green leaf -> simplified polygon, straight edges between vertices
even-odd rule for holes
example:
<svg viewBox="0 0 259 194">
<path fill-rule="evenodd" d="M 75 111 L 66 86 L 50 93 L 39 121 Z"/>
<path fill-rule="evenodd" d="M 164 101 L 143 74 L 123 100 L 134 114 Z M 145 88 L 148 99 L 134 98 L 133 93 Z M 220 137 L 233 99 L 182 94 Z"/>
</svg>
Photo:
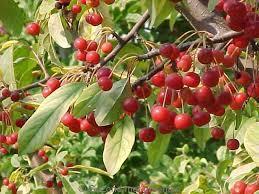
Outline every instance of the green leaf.
<svg viewBox="0 0 259 194">
<path fill-rule="evenodd" d="M 131 89 L 130 84 L 128 79 L 123 79 L 114 83 L 112 88 L 110 91 L 104 92 L 101 93 L 96 104 L 95 118 L 98 125 L 101 126 L 109 125 L 118 119 L 122 113 L 122 103 L 125 98 L 129 96 L 131 96 Z"/>
<path fill-rule="evenodd" d="M 85 88 L 82 93 L 77 100 L 74 105 L 73 114 L 74 115 L 77 117 L 79 117 L 87 115 L 87 114 L 95 109 L 97 100 L 101 93 L 101 91 L 97 83 L 95 83 Z"/>
<path fill-rule="evenodd" d="M 162 134 L 158 132 L 156 136 L 155 142 L 154 140 L 149 146 L 148 149 L 148 159 L 149 163 L 153 166 L 157 166 L 162 158 L 162 157 L 165 153 L 166 152 L 172 135 L 170 134 Z"/>
<path fill-rule="evenodd" d="M 81 93 L 85 86 L 85 83 L 70 83 L 58 89 L 45 99 L 36 111 L 30 118 L 19 132 L 19 136 L 18 140 L 19 144 L 19 154 L 24 154 L 31 153 L 42 147 L 51 136 L 59 124 L 62 117 L 66 112 L 71 104 L 73 104 L 78 97 Z"/>
<path fill-rule="evenodd" d="M 166 0 L 162 0 L 158 1 L 156 0 L 152 0 L 151 7 L 149 9 L 151 13 L 151 20 L 150 25 L 153 26 L 157 27 L 168 17 L 171 12 L 173 8 L 173 4 L 170 1 Z M 149 1 L 151 0 L 147 0 Z"/>
<path fill-rule="evenodd" d="M 235 138 L 239 140 L 240 145 L 244 143 L 244 139 L 247 129 L 256 122 L 256 118 L 248 118 L 244 116 L 242 118 L 241 124 L 235 137 Z"/>
<path fill-rule="evenodd" d="M 202 149 L 204 149 L 206 145 L 206 143 L 210 138 L 211 137 L 210 133 L 210 129 L 208 128 L 199 128 L 195 126 L 194 129 L 194 136 L 196 139 L 198 146 Z"/>
<path fill-rule="evenodd" d="M 170 27 L 170 30 L 173 31 L 174 26 L 178 17 L 178 12 L 174 7 L 171 11 L 170 19 L 169 23 Z"/>
<path fill-rule="evenodd" d="M 13 0 L 3 0 L 2 2 L 1 0 L 0 13 L 0 21 L 3 22 L 5 29 L 6 27 L 8 31 L 15 35 L 19 35 L 21 32 L 23 28 L 23 26 L 25 22 L 25 13 L 23 9 L 19 8 L 17 3 Z"/>
<path fill-rule="evenodd" d="M 103 160 L 108 173 L 112 175 L 116 174 L 120 169 L 125 160 L 127 159 L 130 153 L 134 143 L 135 139 L 135 129 L 134 124 L 131 118 L 127 116 L 125 118 L 117 122 L 116 122 L 106 140 L 103 155 Z"/>
<path fill-rule="evenodd" d="M 185 188 L 182 192 L 182 194 L 190 194 L 194 191 L 195 191 L 200 187 L 201 183 L 202 182 L 203 182 L 204 177 L 202 176 L 198 176 L 197 180 L 193 183 Z"/>
<path fill-rule="evenodd" d="M 68 153 L 68 151 L 63 151 L 58 153 L 57 153 L 55 158 L 56 162 L 59 162 L 63 160 L 64 158 Z"/>
<path fill-rule="evenodd" d="M 259 123 L 257 122 L 248 127 L 248 128 L 245 135 L 244 140 L 244 145 L 248 153 L 253 160 L 259 166 L 259 132 Z"/>
<path fill-rule="evenodd" d="M 76 181 L 72 182 L 68 179 L 71 177 L 67 176 L 63 176 L 58 173 L 57 175 L 62 182 L 65 189 L 66 193 L 73 194 L 83 194 L 83 193 L 80 189 L 80 187 L 78 183 Z"/>
<path fill-rule="evenodd" d="M 56 1 L 54 0 L 43 0 L 41 4 L 41 6 L 40 4 L 38 11 L 39 9 L 39 14 L 43 15 L 48 14 L 55 8 L 55 5 Z"/>
<path fill-rule="evenodd" d="M 16 85 L 14 72 L 13 63 L 13 46 L 12 46 L 6 50 L 0 58 L 0 76 L 3 81 L 7 84 L 8 84 L 11 90 L 16 89 Z"/>
<path fill-rule="evenodd" d="M 229 182 L 231 183 L 237 181 L 235 180 L 240 180 L 250 173 L 251 173 L 254 168 L 256 168 L 256 164 L 257 163 L 253 162 L 251 163 L 250 163 L 240 166 L 232 171 L 228 179 L 228 183 Z"/>
<path fill-rule="evenodd" d="M 67 37 L 66 36 L 66 32 L 63 26 L 60 15 L 59 13 L 55 13 L 50 16 L 48 23 L 48 28 L 50 35 L 53 39 L 60 47 L 65 48 L 70 48 L 71 46 L 68 41 Z"/>
<path fill-rule="evenodd" d="M 233 160 L 225 160 L 220 162 L 219 162 L 216 172 L 216 179 L 219 185 L 222 187 L 224 183 L 223 178 L 223 176 L 227 168 L 231 165 L 232 161 Z"/>
<path fill-rule="evenodd" d="M 112 178 L 114 177 L 105 171 L 98 168 L 93 167 L 84 165 L 75 165 L 75 166 L 68 168 L 71 169 L 81 169 L 87 171 L 88 171 L 99 174 L 107 176 L 111 178 Z"/>
<path fill-rule="evenodd" d="M 214 10 L 216 5 L 217 5 L 218 1 L 219 0 L 209 0 L 208 5 L 208 9 L 209 11 L 213 11 Z"/>
<path fill-rule="evenodd" d="M 14 154 L 11 158 L 11 163 L 13 167 L 18 168 L 20 167 L 20 160 L 18 154 Z"/>
</svg>

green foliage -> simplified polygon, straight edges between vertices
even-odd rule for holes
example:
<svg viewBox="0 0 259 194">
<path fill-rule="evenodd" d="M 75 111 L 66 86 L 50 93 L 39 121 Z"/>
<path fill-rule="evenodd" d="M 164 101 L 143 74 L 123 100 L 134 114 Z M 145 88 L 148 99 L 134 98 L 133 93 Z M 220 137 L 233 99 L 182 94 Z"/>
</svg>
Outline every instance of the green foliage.
<svg viewBox="0 0 259 194">
<path fill-rule="evenodd" d="M 19 154 L 31 153 L 42 147 L 47 141 L 51 136 L 59 124 L 62 117 L 67 111 L 69 107 L 78 97 L 81 93 L 85 86 L 85 83 L 72 83 L 64 86 L 60 88 L 53 93 L 47 98 L 45 99 L 35 113 L 30 118 L 19 132 Z"/>
</svg>

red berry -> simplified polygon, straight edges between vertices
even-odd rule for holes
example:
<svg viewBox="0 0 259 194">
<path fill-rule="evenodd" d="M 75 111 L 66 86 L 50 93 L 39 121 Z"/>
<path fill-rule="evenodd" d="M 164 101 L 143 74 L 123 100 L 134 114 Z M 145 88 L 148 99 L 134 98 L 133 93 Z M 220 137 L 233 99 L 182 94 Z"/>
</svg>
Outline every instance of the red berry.
<svg viewBox="0 0 259 194">
<path fill-rule="evenodd" d="M 68 169 L 69 168 L 65 167 L 64 168 L 60 170 L 60 174 L 64 176 L 67 176 L 68 174 Z"/>
<path fill-rule="evenodd" d="M 210 122 L 211 118 L 209 113 L 207 112 L 199 111 L 201 112 L 197 112 L 194 114 L 192 119 L 194 124 L 197 126 L 202 126 Z"/>
<path fill-rule="evenodd" d="M 217 97 L 216 101 L 221 105 L 227 105 L 231 104 L 232 100 L 232 96 L 230 92 L 224 91 L 220 93 Z"/>
<path fill-rule="evenodd" d="M 184 72 L 190 71 L 188 70 L 191 68 L 192 62 L 191 64 L 188 60 L 184 60 L 182 59 L 178 61 L 177 64 L 178 69 Z"/>
<path fill-rule="evenodd" d="M 0 147 L 0 152 L 4 155 L 5 155 L 9 152 L 8 151 L 6 148 L 2 147 L 1 149 Z"/>
<path fill-rule="evenodd" d="M 14 183 L 9 183 L 8 185 L 8 189 L 11 190 L 15 190 L 16 188 L 16 187 Z"/>
<path fill-rule="evenodd" d="M 3 185 L 8 186 L 9 184 L 9 179 L 8 178 L 4 178 L 2 182 Z"/>
<path fill-rule="evenodd" d="M 234 58 L 238 57 L 241 53 L 242 51 L 238 46 L 237 48 L 234 44 L 230 44 L 227 49 L 227 51 L 228 55 Z"/>
<path fill-rule="evenodd" d="M 133 97 L 128 97 L 130 98 L 126 98 L 123 102 L 123 108 L 125 112 L 128 112 L 132 114 L 136 112 L 137 112 L 137 111 L 139 107 L 138 101 Z"/>
<path fill-rule="evenodd" d="M 103 20 L 102 16 L 98 13 L 92 13 L 88 15 L 87 15 L 85 19 L 86 19 L 86 22 L 94 26 L 97 26 L 101 24 Z"/>
<path fill-rule="evenodd" d="M 163 57 L 170 58 L 173 52 L 173 48 L 171 44 L 170 43 L 166 43 L 162 45 L 161 45 L 159 49 L 160 53 Z"/>
<path fill-rule="evenodd" d="M 244 194 L 245 190 L 247 186 L 247 184 L 243 181 L 238 181 L 234 184 L 233 188 L 232 192 L 233 191 L 231 194 Z"/>
<path fill-rule="evenodd" d="M 156 137 L 156 133 L 154 129 L 152 128 L 142 128 L 139 132 L 139 139 L 144 142 L 152 142 L 154 141 Z"/>
<path fill-rule="evenodd" d="M 79 50 L 77 51 L 76 51 L 75 55 L 75 59 L 79 61 L 85 61 L 86 56 L 86 52 L 84 51 Z"/>
<path fill-rule="evenodd" d="M 252 83 L 248 86 L 247 91 L 248 96 L 255 98 L 259 97 L 259 84 L 257 83 Z"/>
<path fill-rule="evenodd" d="M 95 51 L 89 51 L 86 55 L 86 62 L 91 64 L 94 65 L 98 64 L 100 62 L 100 58 L 99 54 Z"/>
<path fill-rule="evenodd" d="M 114 3 L 116 1 L 114 0 L 104 0 L 104 2 L 108 5 L 110 5 Z"/>
<path fill-rule="evenodd" d="M 153 76 L 152 75 L 151 82 L 152 84 L 158 87 L 163 87 L 165 84 L 165 75 L 163 71 L 161 71 L 157 73 Z"/>
<path fill-rule="evenodd" d="M 42 157 L 46 155 L 45 151 L 43 150 L 39 150 L 38 152 L 38 156 L 42 158 Z"/>
<path fill-rule="evenodd" d="M 235 58 L 228 55 L 227 54 L 224 58 L 223 63 L 224 67 L 229 68 L 233 67 L 235 63 Z"/>
<path fill-rule="evenodd" d="M 63 185 L 62 181 L 58 181 L 57 184 L 58 187 L 61 188 L 63 187 Z"/>
<path fill-rule="evenodd" d="M 82 51 L 86 50 L 87 46 L 87 44 L 86 40 L 80 37 L 79 37 L 75 39 L 74 44 L 74 48 Z"/>
<path fill-rule="evenodd" d="M 60 87 L 60 81 L 56 78 L 53 77 L 49 79 L 46 83 L 47 86 L 53 91 L 54 91 L 58 88 Z"/>
<path fill-rule="evenodd" d="M 259 185 L 256 183 L 252 183 L 254 184 L 248 184 L 245 190 L 244 194 L 253 194 L 257 191 L 259 191 Z"/>
<path fill-rule="evenodd" d="M 222 129 L 218 127 L 213 127 L 211 130 L 211 135 L 214 139 L 218 140 L 219 139 L 223 139 L 225 135 L 225 131 Z"/>
<path fill-rule="evenodd" d="M 233 44 L 237 47 L 242 48 L 246 48 L 247 47 L 249 43 L 249 39 L 244 35 L 241 36 L 233 38 Z"/>
<path fill-rule="evenodd" d="M 161 89 L 157 97 L 156 101 L 161 104 L 165 103 L 165 105 L 170 105 L 172 101 L 172 97 L 174 101 L 175 100 L 177 99 L 177 95 L 175 91 L 168 88 L 167 89 L 165 88 L 161 88 Z"/>
<path fill-rule="evenodd" d="M 98 7 L 100 3 L 100 0 L 89 0 L 89 5 L 92 7 Z"/>
<path fill-rule="evenodd" d="M 44 162 L 48 162 L 48 156 L 44 155 L 42 158 L 42 159 Z"/>
<path fill-rule="evenodd" d="M 15 144 L 17 141 L 18 137 L 18 133 L 17 132 L 13 132 L 10 136 L 10 137 L 12 144 Z"/>
<path fill-rule="evenodd" d="M 245 17 L 247 13 L 245 4 L 241 2 L 232 0 L 228 0 L 230 1 L 225 1 L 224 4 L 223 8 L 224 10 L 229 16 L 238 20 L 239 18 L 243 18 Z"/>
<path fill-rule="evenodd" d="M 21 119 L 17 119 L 15 123 L 17 127 L 22 128 L 24 124 L 25 124 L 27 120 L 24 118 L 19 118 Z"/>
<path fill-rule="evenodd" d="M 150 86 L 150 85 L 145 82 L 141 85 L 138 85 L 135 90 L 134 92 L 137 97 L 143 99 L 149 97 L 151 94 L 152 90 Z"/>
<path fill-rule="evenodd" d="M 112 88 L 113 84 L 112 80 L 108 77 L 100 77 L 102 78 L 98 79 L 98 84 L 103 91 L 108 91 Z"/>
<path fill-rule="evenodd" d="M 152 107 L 151 112 L 151 116 L 154 121 L 159 122 L 167 122 L 169 119 L 170 112 L 167 108 L 160 106 L 154 106 L 156 107 Z"/>
<path fill-rule="evenodd" d="M 71 124 L 75 121 L 74 120 L 73 114 L 72 116 L 70 113 L 65 113 L 65 114 L 61 119 L 61 123 L 68 127 L 72 125 Z"/>
<path fill-rule="evenodd" d="M 53 180 L 47 180 L 45 184 L 46 186 L 46 187 L 50 188 L 54 186 L 52 185 L 54 185 Z"/>
<path fill-rule="evenodd" d="M 200 82 L 200 78 L 199 75 L 193 72 L 190 72 L 186 73 L 182 80 L 183 84 L 189 87 L 194 87 L 194 88 L 198 86 Z"/>
<path fill-rule="evenodd" d="M 96 51 L 98 47 L 98 45 L 96 41 L 91 40 L 87 40 L 87 49 L 85 50 L 90 51 Z"/>
<path fill-rule="evenodd" d="M 183 88 L 183 80 L 181 76 L 175 73 L 172 73 L 168 75 L 165 80 L 165 85 L 172 89 L 179 90 Z"/>
<path fill-rule="evenodd" d="M 96 73 L 97 79 L 100 79 L 102 77 L 110 77 L 112 73 L 111 69 L 110 69 L 106 67 L 102 67 L 99 69 L 98 70 Z"/>
<path fill-rule="evenodd" d="M 209 70 L 205 72 L 204 73 L 202 76 L 201 80 L 203 85 L 209 87 L 215 87 L 219 82 L 219 78 L 218 73 L 212 70 Z"/>
<path fill-rule="evenodd" d="M 11 95 L 11 93 L 9 89 L 7 88 L 3 88 L 1 92 L 3 97 L 6 98 L 10 97 Z"/>
<path fill-rule="evenodd" d="M 39 35 L 41 28 L 40 30 L 40 25 L 37 23 L 34 22 L 32 23 L 27 24 L 26 29 L 26 33 L 33 36 Z"/>
<path fill-rule="evenodd" d="M 190 115 L 185 113 L 180 114 L 176 115 L 175 119 L 174 120 L 174 124 L 176 129 L 181 130 L 183 130 L 192 126 L 193 124 L 193 123 L 192 119 Z"/>
<path fill-rule="evenodd" d="M 214 60 L 217 64 L 222 63 L 224 59 L 224 52 L 220 50 L 213 50 L 212 52 Z"/>
<path fill-rule="evenodd" d="M 209 87 L 205 86 L 201 86 L 203 87 L 198 88 L 195 92 L 194 94 L 196 98 L 198 101 L 199 105 L 207 107 L 205 106 L 208 106 L 214 104 L 215 100 L 214 96 L 213 95 L 212 91 Z"/>
<path fill-rule="evenodd" d="M 197 55 L 198 58 L 198 61 L 203 64 L 210 64 L 213 60 L 213 55 L 212 50 L 207 48 L 205 48 L 201 49 L 198 53 L 198 57 Z"/>
<path fill-rule="evenodd" d="M 13 91 L 11 94 L 11 100 L 14 102 L 16 102 L 20 100 L 20 93 L 17 91 Z"/>
<path fill-rule="evenodd" d="M 42 91 L 42 94 L 44 98 L 48 97 L 52 92 L 52 90 L 48 87 L 44 87 Z"/>
<path fill-rule="evenodd" d="M 236 139 L 229 139 L 227 142 L 227 148 L 230 150 L 236 150 L 239 148 L 239 144 L 240 145 L 238 140 Z"/>
<path fill-rule="evenodd" d="M 77 5 L 73 5 L 71 11 L 75 14 L 77 14 L 81 12 L 82 11 L 82 7 L 80 5 L 76 4 Z"/>
<path fill-rule="evenodd" d="M 75 133 L 79 133 L 81 131 L 80 127 L 80 123 L 81 123 L 80 119 L 78 119 L 74 118 L 73 121 L 69 127 L 69 130 Z"/>
<path fill-rule="evenodd" d="M 247 72 L 245 71 L 239 71 L 241 72 L 236 72 L 235 75 L 235 81 L 239 84 L 246 87 L 247 86 L 251 83 L 252 79 L 251 75 Z"/>
<path fill-rule="evenodd" d="M 80 125 L 80 129 L 85 132 L 89 132 L 87 131 L 91 130 L 92 126 L 91 125 L 87 119 L 83 119 L 82 121 L 81 119 Z"/>
<path fill-rule="evenodd" d="M 176 45 L 172 44 L 173 51 L 170 57 L 170 58 L 172 61 L 176 60 L 179 56 L 180 55 L 180 51 L 177 47 Z"/>
<path fill-rule="evenodd" d="M 108 54 L 113 50 L 113 46 L 112 43 L 108 42 L 105 42 L 101 47 L 102 52 L 106 54 Z"/>
<path fill-rule="evenodd" d="M 4 135 L 0 135 L 0 145 L 2 143 L 6 143 L 6 136 Z"/>
</svg>

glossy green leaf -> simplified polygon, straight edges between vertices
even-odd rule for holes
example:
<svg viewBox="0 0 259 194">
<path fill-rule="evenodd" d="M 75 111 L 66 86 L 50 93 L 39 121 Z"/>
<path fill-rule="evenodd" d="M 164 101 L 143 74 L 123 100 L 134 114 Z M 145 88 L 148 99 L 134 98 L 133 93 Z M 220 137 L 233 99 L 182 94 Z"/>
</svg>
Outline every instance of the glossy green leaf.
<svg viewBox="0 0 259 194">
<path fill-rule="evenodd" d="M 255 163 L 259 166 L 259 123 L 257 122 L 258 123 L 251 124 L 248 128 L 245 135 L 244 140 L 244 145 L 248 153 Z"/>
<path fill-rule="evenodd" d="M 101 91 L 97 83 L 95 83 L 85 88 L 82 93 L 77 100 L 74 105 L 73 114 L 78 117 L 84 116 L 95 109 L 96 105 L 96 103 L 101 93 Z"/>
<path fill-rule="evenodd" d="M 55 7 L 55 5 L 56 1 L 54 0 L 43 0 L 41 4 L 41 6 L 40 4 L 38 11 L 39 9 L 39 14 L 43 15 L 45 14 L 49 14 Z"/>
<path fill-rule="evenodd" d="M 59 13 L 55 13 L 50 16 L 48 23 L 48 27 L 49 33 L 50 35 L 53 39 L 60 47 L 65 48 L 70 48 L 71 46 L 66 36 L 67 36 L 66 32 L 63 26 L 60 15 Z"/>
<path fill-rule="evenodd" d="M 125 98 L 129 96 L 131 96 L 131 88 L 128 79 L 123 79 L 114 83 L 112 88 L 110 91 L 104 92 L 101 93 L 96 104 L 95 118 L 97 123 L 99 126 L 103 126 L 108 125 L 119 119 L 119 118 L 123 111 L 122 110 L 122 103 Z"/>
<path fill-rule="evenodd" d="M 11 158 L 11 163 L 13 167 L 18 168 L 19 168 L 21 164 L 20 165 L 20 160 L 18 154 L 14 154 Z"/>
<path fill-rule="evenodd" d="M 71 177 L 67 176 L 63 176 L 58 173 L 57 175 L 62 182 L 66 192 L 70 194 L 82 194 L 84 193 L 80 188 L 79 184 L 76 181 L 72 182 L 68 179 Z"/>
<path fill-rule="evenodd" d="M 13 61 L 13 45 L 6 50 L 5 51 L 1 57 L 0 55 L 0 62 L 1 60 L 0 67 L 0 76 L 3 81 L 7 84 L 8 84 L 11 89 L 16 89 L 16 85 L 14 72 Z"/>
<path fill-rule="evenodd" d="M 115 123 L 115 124 L 110 133 L 107 137 L 105 144 L 103 155 L 103 160 L 108 173 L 112 175 L 116 174 L 120 169 L 122 165 L 128 157 L 130 153 L 134 143 L 135 139 L 135 129 L 133 121 L 130 117 L 126 116 L 125 118 Z"/>
<path fill-rule="evenodd" d="M 21 32 L 23 28 L 25 21 L 25 13 L 23 9 L 19 8 L 18 3 L 17 3 L 13 0 L 3 0 L 1 1 L 0 12 L 0 21 L 3 22 L 4 26 L 6 27 L 8 31 L 15 35 L 19 35 Z"/>
<path fill-rule="evenodd" d="M 240 144 L 243 144 L 244 143 L 244 139 L 247 129 L 256 122 L 256 118 L 248 118 L 243 116 L 242 119 L 242 121 L 238 130 L 236 134 L 235 138 L 238 139 Z"/>
<path fill-rule="evenodd" d="M 170 26 L 170 30 L 173 31 L 174 26 L 178 17 L 178 13 L 179 14 L 177 10 L 174 8 L 171 10 L 170 20 L 169 23 Z"/>
<path fill-rule="evenodd" d="M 149 146 L 148 149 L 148 159 L 149 163 L 153 166 L 157 166 L 162 158 L 162 157 L 165 153 L 166 152 L 172 135 L 170 134 L 162 134 L 158 132 L 156 136 L 155 142 L 154 140 Z"/>
<path fill-rule="evenodd" d="M 206 128 L 199 128 L 195 126 L 194 129 L 194 136 L 196 139 L 198 146 L 202 149 L 204 149 L 206 145 L 206 143 L 210 138 L 211 137 L 210 133 L 210 129 L 205 127 Z"/>
<path fill-rule="evenodd" d="M 45 99 L 36 111 L 30 118 L 19 132 L 19 136 L 18 140 L 19 144 L 19 153 L 24 154 L 31 153 L 42 147 L 51 136 L 59 124 L 62 117 L 66 112 L 71 104 L 75 102 L 75 101 L 81 93 L 85 86 L 85 83 L 70 83 L 58 89 Z"/>
</svg>

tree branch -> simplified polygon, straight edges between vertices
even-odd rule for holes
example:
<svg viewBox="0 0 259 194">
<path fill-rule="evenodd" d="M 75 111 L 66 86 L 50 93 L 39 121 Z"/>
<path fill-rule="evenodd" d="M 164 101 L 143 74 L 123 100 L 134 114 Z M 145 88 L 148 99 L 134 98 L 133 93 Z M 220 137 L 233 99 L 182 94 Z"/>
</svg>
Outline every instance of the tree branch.
<svg viewBox="0 0 259 194">
<path fill-rule="evenodd" d="M 118 37 L 114 34 L 112 34 L 119 40 L 119 41 L 118 45 L 114 48 L 112 52 L 105 57 L 100 63 L 100 66 L 104 66 L 105 65 L 110 61 L 114 59 L 115 57 L 120 51 L 131 39 L 135 37 L 136 34 L 147 20 L 148 20 L 150 16 L 147 10 L 143 15 L 142 17 L 134 26 L 125 37 L 121 37 L 118 39 Z"/>
</svg>

